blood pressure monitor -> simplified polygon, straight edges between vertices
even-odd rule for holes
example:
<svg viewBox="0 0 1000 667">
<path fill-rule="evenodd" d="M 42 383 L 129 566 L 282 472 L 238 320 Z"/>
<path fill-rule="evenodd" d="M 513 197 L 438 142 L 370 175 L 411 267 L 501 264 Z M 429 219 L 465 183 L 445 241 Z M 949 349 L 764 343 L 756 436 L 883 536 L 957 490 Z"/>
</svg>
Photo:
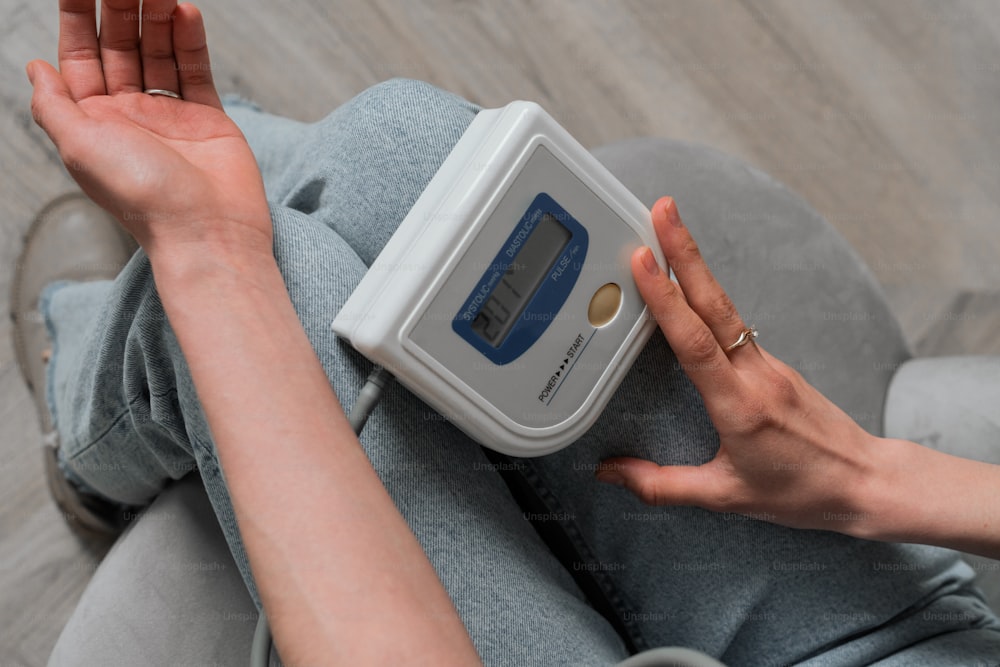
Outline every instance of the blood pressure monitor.
<svg viewBox="0 0 1000 667">
<path fill-rule="evenodd" d="M 334 331 L 478 442 L 510 456 L 538 456 L 566 447 L 583 434 L 599 416 L 655 327 L 631 276 L 630 256 L 642 244 L 652 247 L 660 266 L 665 266 L 646 207 L 536 103 L 518 101 L 499 109 L 480 111 L 331 324 Z"/>
</svg>

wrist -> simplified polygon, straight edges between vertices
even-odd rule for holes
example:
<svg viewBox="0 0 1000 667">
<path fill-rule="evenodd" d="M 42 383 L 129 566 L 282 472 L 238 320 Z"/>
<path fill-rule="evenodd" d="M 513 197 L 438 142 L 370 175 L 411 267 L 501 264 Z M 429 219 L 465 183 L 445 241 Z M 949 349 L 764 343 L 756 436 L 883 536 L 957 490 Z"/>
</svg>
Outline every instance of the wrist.
<svg viewBox="0 0 1000 667">
<path fill-rule="evenodd" d="M 857 507 L 858 520 L 853 522 L 847 534 L 864 539 L 882 541 L 909 541 L 906 536 L 911 536 L 919 519 L 913 500 L 921 493 L 919 489 L 912 489 L 908 470 L 921 465 L 923 447 L 908 441 L 871 436 L 869 466 L 858 486 Z"/>
<path fill-rule="evenodd" d="M 880 462 L 881 440 L 852 423 L 847 432 L 842 431 L 831 440 L 838 443 L 833 458 L 825 468 L 821 477 L 814 481 L 819 485 L 817 491 L 822 499 L 816 507 L 815 523 L 811 527 L 840 533 L 854 537 L 863 538 L 875 530 L 876 515 L 880 509 L 880 490 L 885 483 Z"/>
<path fill-rule="evenodd" d="M 144 224 L 130 226 L 122 223 L 132 231 L 154 265 L 163 273 L 175 269 L 185 269 L 194 265 L 208 265 L 219 262 L 224 266 L 232 266 L 248 262 L 259 262 L 262 258 L 273 257 L 273 227 L 269 205 L 264 199 L 248 203 L 240 210 L 221 211 L 219 206 L 206 205 L 200 206 L 201 213 L 150 213 L 139 216 Z"/>
<path fill-rule="evenodd" d="M 146 250 L 159 292 L 170 291 L 176 287 L 183 288 L 194 286 L 208 279 L 248 283 L 260 282 L 264 278 L 276 274 L 280 276 L 270 240 L 261 238 L 236 238 L 151 244 Z"/>
</svg>

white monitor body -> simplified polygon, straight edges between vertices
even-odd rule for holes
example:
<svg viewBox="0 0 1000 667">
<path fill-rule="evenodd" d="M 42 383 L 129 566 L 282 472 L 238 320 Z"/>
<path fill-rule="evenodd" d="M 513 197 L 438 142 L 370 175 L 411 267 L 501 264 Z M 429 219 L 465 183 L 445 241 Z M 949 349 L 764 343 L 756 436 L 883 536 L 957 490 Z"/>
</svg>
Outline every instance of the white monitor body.
<svg viewBox="0 0 1000 667">
<path fill-rule="evenodd" d="M 655 328 L 631 276 L 630 256 L 642 244 L 652 247 L 661 267 L 665 266 L 646 207 L 536 103 L 518 101 L 499 109 L 480 111 L 331 324 L 334 331 L 479 443 L 508 455 L 529 457 L 547 454 L 571 444 L 595 422 Z"/>
</svg>

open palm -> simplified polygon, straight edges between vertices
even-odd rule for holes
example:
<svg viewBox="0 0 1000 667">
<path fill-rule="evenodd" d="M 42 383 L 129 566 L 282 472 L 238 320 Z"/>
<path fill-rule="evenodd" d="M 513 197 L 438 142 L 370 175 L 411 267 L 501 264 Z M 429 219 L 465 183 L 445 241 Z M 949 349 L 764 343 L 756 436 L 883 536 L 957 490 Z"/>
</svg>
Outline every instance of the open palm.
<svg viewBox="0 0 1000 667">
<path fill-rule="evenodd" d="M 97 30 L 94 0 L 60 0 L 59 72 L 40 60 L 28 64 L 28 72 L 35 90 L 32 102 L 33 117 L 54 141 L 70 173 L 88 195 L 117 218 L 149 252 L 151 247 L 214 240 L 242 240 L 261 248 L 271 248 L 271 223 L 258 166 L 239 128 L 225 115 L 212 79 L 201 13 L 190 4 L 177 5 L 176 0 L 147 0 L 140 9 L 140 0 L 103 0 L 100 34 Z M 178 92 L 183 99 L 143 93 L 152 89 Z"/>
</svg>

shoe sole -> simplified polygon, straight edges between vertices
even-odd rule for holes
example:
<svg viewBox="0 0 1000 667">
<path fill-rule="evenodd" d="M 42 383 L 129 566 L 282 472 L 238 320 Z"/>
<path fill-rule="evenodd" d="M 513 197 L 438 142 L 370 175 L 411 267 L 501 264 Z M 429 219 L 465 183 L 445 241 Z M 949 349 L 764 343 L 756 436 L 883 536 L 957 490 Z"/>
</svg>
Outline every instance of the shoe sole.
<svg viewBox="0 0 1000 667">
<path fill-rule="evenodd" d="M 23 304 L 20 298 L 25 258 L 34 241 L 38 230 L 51 212 L 65 203 L 77 200 L 91 201 L 84 193 L 70 192 L 57 196 L 40 210 L 23 236 L 23 247 L 16 263 L 10 294 L 10 310 L 9 315 L 12 326 L 16 359 L 25 382 L 30 390 L 34 392 L 42 389 L 35 387 L 27 371 L 29 362 L 24 336 L 18 324 L 18 318 L 20 314 L 37 308 L 37 304 Z M 123 231 L 122 236 L 131 247 L 133 254 L 139 247 L 131 237 Z"/>
</svg>

